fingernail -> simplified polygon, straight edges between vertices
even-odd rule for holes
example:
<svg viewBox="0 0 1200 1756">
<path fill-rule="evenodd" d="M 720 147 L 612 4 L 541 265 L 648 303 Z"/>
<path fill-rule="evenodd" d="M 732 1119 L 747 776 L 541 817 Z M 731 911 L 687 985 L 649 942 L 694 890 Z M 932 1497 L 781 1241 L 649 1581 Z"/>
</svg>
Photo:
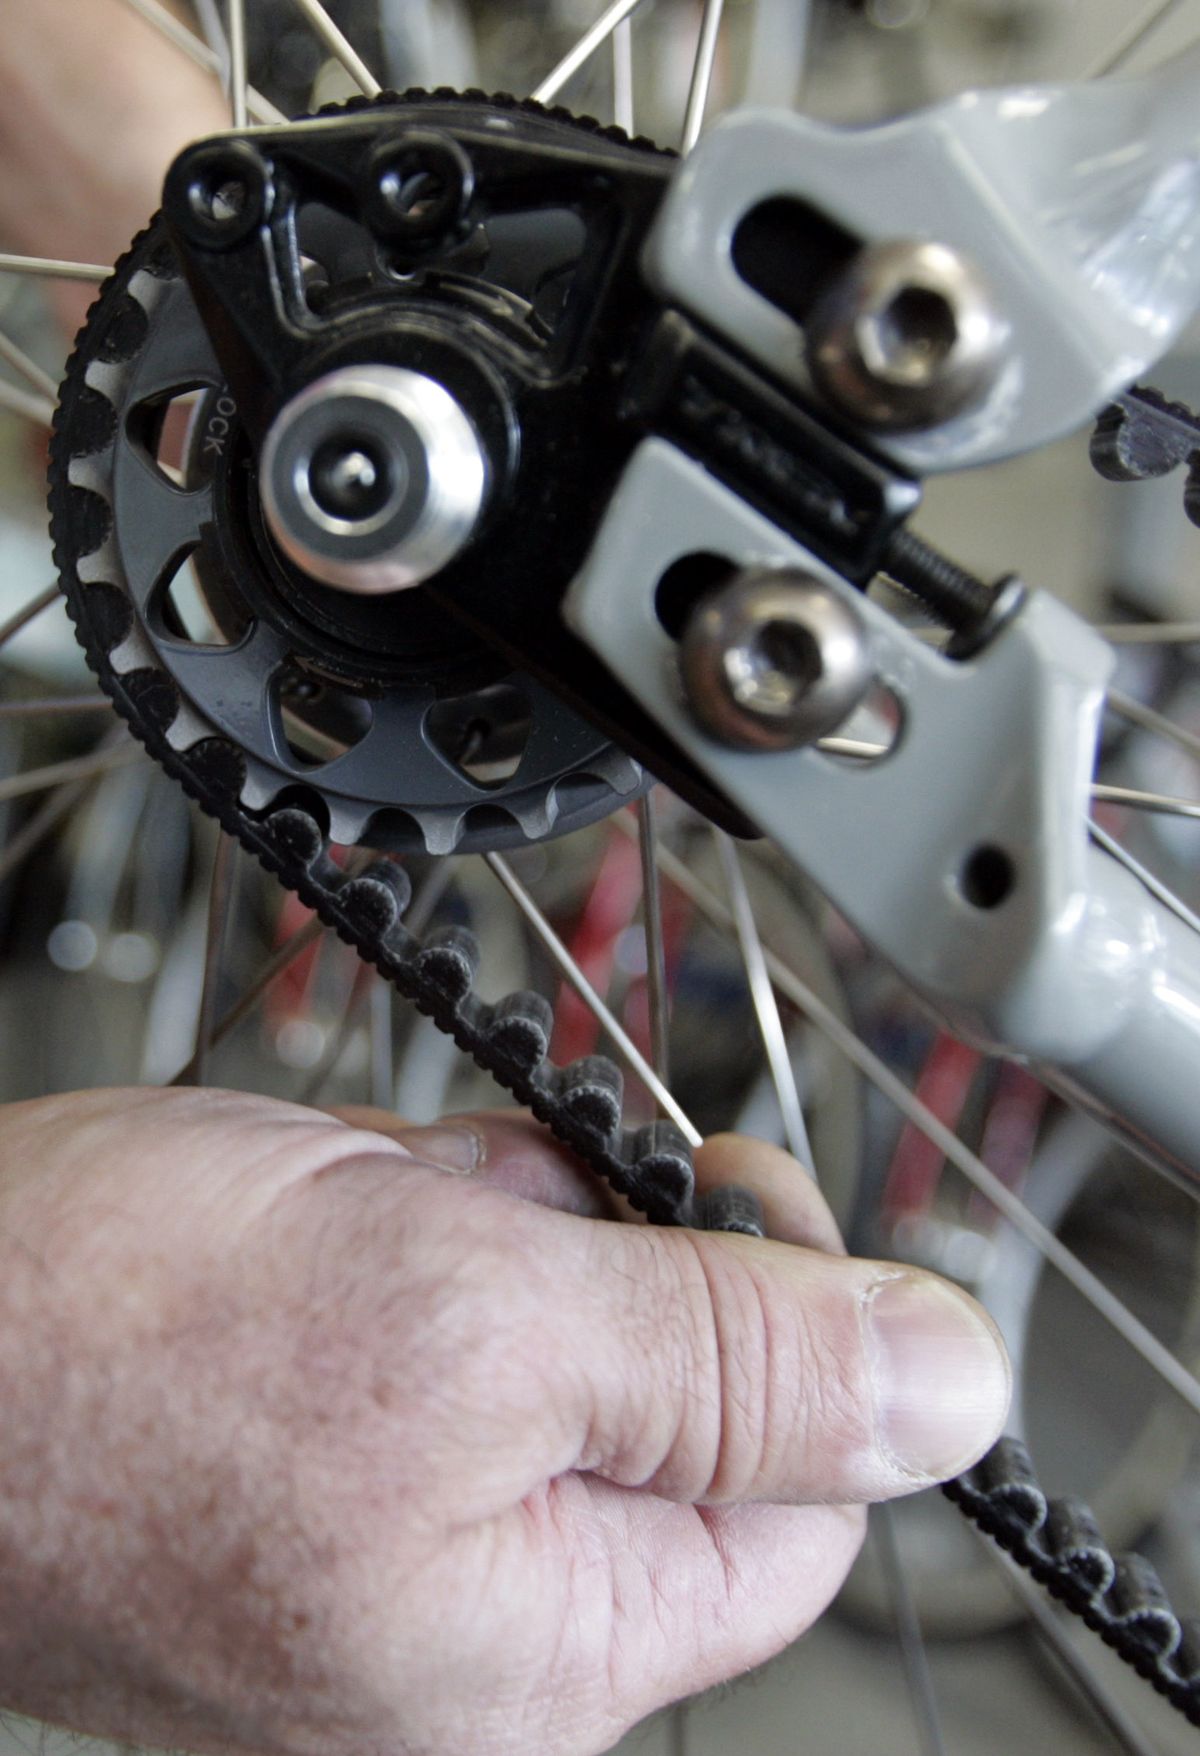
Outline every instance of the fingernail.
<svg viewBox="0 0 1200 1756">
<path fill-rule="evenodd" d="M 879 1283 L 866 1295 L 867 1337 L 874 1384 L 878 1437 L 882 1448 L 908 1475 L 939 1481 L 961 1472 L 983 1454 L 1002 1430 L 1011 1395 L 1011 1374 L 1006 1353 L 998 1335 L 973 1302 L 947 1284 L 921 1275 L 902 1275 Z"/>
<path fill-rule="evenodd" d="M 484 1155 L 483 1137 L 469 1124 L 439 1124 L 406 1130 L 399 1136 L 399 1143 L 416 1158 L 445 1170 L 460 1174 L 471 1174 L 480 1168 Z"/>
</svg>

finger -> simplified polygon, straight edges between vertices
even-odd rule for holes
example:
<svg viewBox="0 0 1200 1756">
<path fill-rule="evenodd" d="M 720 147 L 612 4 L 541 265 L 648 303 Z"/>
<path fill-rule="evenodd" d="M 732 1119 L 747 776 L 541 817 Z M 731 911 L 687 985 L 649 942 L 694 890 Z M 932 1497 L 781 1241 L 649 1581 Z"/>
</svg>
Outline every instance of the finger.
<svg viewBox="0 0 1200 1756">
<path fill-rule="evenodd" d="M 696 1184 L 701 1193 L 734 1183 L 752 1191 L 762 1204 L 768 1237 L 784 1242 L 837 1254 L 845 1254 L 845 1247 L 833 1215 L 810 1174 L 788 1153 L 772 1144 L 732 1134 L 711 1136 L 695 1154 Z"/>
<path fill-rule="evenodd" d="M 616 1215 L 607 1186 L 526 1112 L 515 1110 L 493 1111 L 446 1117 L 431 1125 L 414 1125 L 384 1110 L 365 1106 L 346 1106 L 332 1112 L 354 1127 L 373 1129 L 417 1158 L 444 1171 L 465 1175 L 533 1203 L 588 1218 L 611 1218 Z"/>
<path fill-rule="evenodd" d="M 836 1506 L 691 1508 L 671 1505 L 658 1499 L 587 1479 L 579 1485 L 590 1494 L 590 1511 L 601 1529 L 620 1588 L 613 1593 L 615 1616 L 611 1639 L 614 1699 L 636 1720 L 673 1700 L 696 1693 L 769 1660 L 810 1628 L 837 1594 L 861 1546 L 867 1522 L 864 1508 Z"/>
<path fill-rule="evenodd" d="M 761 1499 L 787 1503 L 868 1501 L 889 1498 L 956 1474 L 977 1460 L 1001 1432 L 1012 1383 L 1003 1344 L 989 1318 L 966 1294 L 935 1276 L 891 1264 L 840 1258 L 761 1240 L 712 1234 L 620 1227 L 591 1229 L 583 1240 L 586 1263 L 573 1263 L 557 1241 L 563 1297 L 554 1328 L 561 1372 L 573 1374 L 587 1428 L 576 1462 L 622 1484 L 648 1486 L 668 1497 L 700 1504 Z"/>
</svg>

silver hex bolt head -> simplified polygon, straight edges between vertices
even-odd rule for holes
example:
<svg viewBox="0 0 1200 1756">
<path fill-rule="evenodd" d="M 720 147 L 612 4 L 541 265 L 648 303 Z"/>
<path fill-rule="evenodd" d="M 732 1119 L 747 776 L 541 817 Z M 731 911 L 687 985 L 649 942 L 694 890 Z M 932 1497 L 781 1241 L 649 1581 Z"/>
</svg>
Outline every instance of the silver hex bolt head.
<svg viewBox="0 0 1200 1756">
<path fill-rule="evenodd" d="M 763 569 L 744 572 L 699 604 L 686 625 L 680 647 L 680 668 L 687 700 L 698 722 L 714 737 L 737 750 L 778 751 L 809 744 L 840 726 L 864 696 L 872 677 L 868 637 L 860 616 L 821 581 L 796 569 Z"/>
<path fill-rule="evenodd" d="M 807 360 L 816 386 L 827 399 L 858 424 L 882 431 L 920 430 L 940 425 L 979 405 L 993 386 L 1008 355 L 1010 330 L 979 271 L 960 252 L 940 243 L 902 240 L 866 246 L 816 304 L 807 326 Z"/>
</svg>

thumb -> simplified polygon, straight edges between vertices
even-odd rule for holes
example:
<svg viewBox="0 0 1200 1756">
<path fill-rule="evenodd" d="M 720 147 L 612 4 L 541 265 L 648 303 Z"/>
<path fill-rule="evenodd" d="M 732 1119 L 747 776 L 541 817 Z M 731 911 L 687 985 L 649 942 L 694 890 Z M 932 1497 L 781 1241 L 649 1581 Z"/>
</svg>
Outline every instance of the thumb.
<svg viewBox="0 0 1200 1756">
<path fill-rule="evenodd" d="M 964 1293 L 936 1276 L 886 1263 L 840 1258 L 777 1243 L 727 1235 L 584 1226 L 596 1262 L 573 1303 L 582 1326 L 573 1339 L 586 1432 L 577 1465 L 626 1486 L 645 1486 L 666 1497 L 691 1503 L 760 1500 L 787 1503 L 872 1501 L 899 1495 L 958 1473 L 978 1459 L 1000 1433 L 1010 1400 L 1011 1376 L 1003 1343 L 984 1311 Z M 568 1321 L 558 1331 L 567 1348 L 575 1325 Z"/>
</svg>

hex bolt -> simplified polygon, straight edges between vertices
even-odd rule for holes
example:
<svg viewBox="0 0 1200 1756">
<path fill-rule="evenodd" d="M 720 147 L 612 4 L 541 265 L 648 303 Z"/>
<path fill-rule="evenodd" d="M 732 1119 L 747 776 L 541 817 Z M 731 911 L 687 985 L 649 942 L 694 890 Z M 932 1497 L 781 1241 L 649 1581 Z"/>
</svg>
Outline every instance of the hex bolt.
<svg viewBox="0 0 1200 1756">
<path fill-rule="evenodd" d="M 817 301 L 806 327 L 807 361 L 818 391 L 855 423 L 884 433 L 926 429 L 943 424 L 979 405 L 991 390 L 1008 356 L 1010 332 L 981 274 L 961 253 L 943 244 L 903 240 L 866 246 Z"/>
<path fill-rule="evenodd" d="M 686 625 L 680 647 L 680 667 L 686 698 L 698 722 L 720 742 L 741 750 L 781 751 L 813 742 L 841 725 L 865 694 L 872 675 L 867 634 L 861 617 L 826 585 L 799 569 L 748 569 L 700 603 Z"/>
</svg>

